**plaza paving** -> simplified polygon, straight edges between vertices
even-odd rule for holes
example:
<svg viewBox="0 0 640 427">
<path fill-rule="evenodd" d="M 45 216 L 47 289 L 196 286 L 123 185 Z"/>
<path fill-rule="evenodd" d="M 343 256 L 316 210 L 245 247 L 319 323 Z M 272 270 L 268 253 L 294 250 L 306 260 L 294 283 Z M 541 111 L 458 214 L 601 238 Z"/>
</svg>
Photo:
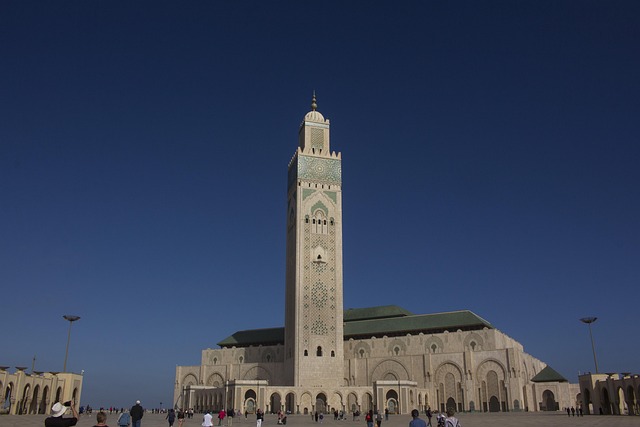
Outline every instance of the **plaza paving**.
<svg viewBox="0 0 640 427">
<path fill-rule="evenodd" d="M 597 426 L 616 427 L 631 426 L 640 427 L 640 416 L 599 416 L 567 417 L 565 413 L 558 412 L 554 413 L 468 413 L 458 414 L 462 427 L 536 427 L 547 426 L 572 427 L 577 426 L 584 427 Z M 366 427 L 363 418 L 356 422 L 350 420 L 346 421 L 334 421 L 332 417 L 326 418 L 322 424 L 313 422 L 309 416 L 295 415 L 288 417 L 287 426 L 296 427 Z M 17 416 L 13 415 L 0 415 L 0 427 L 44 427 L 44 416 L 32 415 Z M 163 414 L 148 414 L 144 416 L 141 427 L 169 427 Z M 390 416 L 389 421 L 383 421 L 382 427 L 407 427 L 411 417 L 407 415 Z M 255 427 L 255 417 L 243 418 L 234 418 L 233 427 Z M 95 412 L 90 416 L 81 416 L 77 427 L 91 427 L 96 424 Z M 201 427 L 201 415 L 196 414 L 193 419 L 187 419 L 182 427 Z M 276 415 L 267 415 L 262 427 L 276 427 Z M 117 414 L 108 415 L 107 424 L 111 427 L 116 427 Z M 178 427 L 176 422 L 173 427 Z"/>
</svg>

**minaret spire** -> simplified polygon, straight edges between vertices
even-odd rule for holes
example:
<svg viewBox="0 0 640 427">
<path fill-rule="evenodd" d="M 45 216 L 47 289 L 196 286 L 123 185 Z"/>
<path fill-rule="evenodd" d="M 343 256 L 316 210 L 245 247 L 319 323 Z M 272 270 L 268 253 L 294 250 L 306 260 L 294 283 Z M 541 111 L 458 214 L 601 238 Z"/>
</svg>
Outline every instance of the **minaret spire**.
<svg viewBox="0 0 640 427">
<path fill-rule="evenodd" d="M 312 111 L 316 111 L 317 107 L 316 98 L 315 90 L 313 90 L 313 94 L 312 101 L 311 105 Z"/>
</svg>

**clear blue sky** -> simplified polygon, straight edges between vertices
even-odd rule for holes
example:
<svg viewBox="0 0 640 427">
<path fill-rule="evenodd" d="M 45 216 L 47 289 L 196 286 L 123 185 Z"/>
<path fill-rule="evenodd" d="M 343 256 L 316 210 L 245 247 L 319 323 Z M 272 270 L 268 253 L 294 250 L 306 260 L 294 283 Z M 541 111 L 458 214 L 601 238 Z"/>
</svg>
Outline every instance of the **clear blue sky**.
<svg viewBox="0 0 640 427">
<path fill-rule="evenodd" d="M 316 89 L 319 109 L 332 122 L 332 148 L 343 153 L 345 308 L 395 304 L 417 313 L 470 309 L 522 343 L 527 351 L 575 382 L 579 371 L 594 370 L 588 331 L 578 318 L 598 315 L 593 331 L 601 371 L 640 372 L 640 342 L 637 338 L 640 252 L 640 1 L 301 2 L 205 1 L 191 2 L 13 1 L 0 4 L 0 281 L 3 323 L 0 365 L 29 366 L 36 355 L 36 370 L 62 371 L 68 326 L 61 315 L 76 314 L 83 318 L 73 325 L 68 369 L 85 373 L 83 404 L 129 406 L 138 398 L 147 407 L 171 404 L 176 365 L 199 365 L 201 352 L 237 330 L 283 326 L 287 165 L 297 146 L 297 131 Z"/>
</svg>

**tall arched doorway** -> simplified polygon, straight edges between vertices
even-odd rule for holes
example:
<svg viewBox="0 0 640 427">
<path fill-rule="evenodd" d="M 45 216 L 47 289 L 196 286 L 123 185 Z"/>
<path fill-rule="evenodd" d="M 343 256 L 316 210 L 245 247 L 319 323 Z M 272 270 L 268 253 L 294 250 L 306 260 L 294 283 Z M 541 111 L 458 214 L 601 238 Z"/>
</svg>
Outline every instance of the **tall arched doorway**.
<svg viewBox="0 0 640 427">
<path fill-rule="evenodd" d="M 322 413 L 326 413 L 327 406 L 327 400 L 326 396 L 322 393 L 319 393 L 316 397 L 315 412 L 316 410 L 319 414 Z"/>
<path fill-rule="evenodd" d="M 542 395 L 542 406 L 543 406 L 542 410 L 549 411 L 555 411 L 558 409 L 558 405 L 556 401 L 555 400 L 554 393 L 549 390 L 545 390 Z"/>
<path fill-rule="evenodd" d="M 601 407 L 602 410 L 605 415 L 611 415 L 611 403 L 607 389 L 603 389 L 603 397 Z"/>
<path fill-rule="evenodd" d="M 244 399 L 244 412 L 252 414 L 256 412 L 256 394 L 254 390 L 248 390 L 245 392 Z"/>
<path fill-rule="evenodd" d="M 278 413 L 281 409 L 281 399 L 279 394 L 277 393 L 273 393 L 270 398 L 270 405 L 271 413 Z"/>
<path fill-rule="evenodd" d="M 389 413 L 392 414 L 396 414 L 399 412 L 398 403 L 398 395 L 396 391 L 394 390 L 389 390 L 386 395 L 386 409 L 388 409 Z"/>
<path fill-rule="evenodd" d="M 489 412 L 500 412 L 500 404 L 497 397 L 494 395 L 495 396 L 491 396 L 489 400 Z"/>
<path fill-rule="evenodd" d="M 287 413 L 292 414 L 296 412 L 295 409 L 295 395 L 292 393 L 288 393 L 285 398 L 285 410 Z"/>
</svg>

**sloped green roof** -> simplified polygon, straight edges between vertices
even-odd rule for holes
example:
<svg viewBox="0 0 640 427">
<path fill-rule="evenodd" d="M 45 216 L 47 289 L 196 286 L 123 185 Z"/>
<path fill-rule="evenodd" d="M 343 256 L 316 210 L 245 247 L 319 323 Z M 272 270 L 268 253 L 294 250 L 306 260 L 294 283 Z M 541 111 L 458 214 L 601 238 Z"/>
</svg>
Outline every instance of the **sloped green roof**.
<svg viewBox="0 0 640 427">
<path fill-rule="evenodd" d="M 344 324 L 344 338 L 367 338 L 373 336 L 392 336 L 405 335 L 408 333 L 416 334 L 421 333 L 440 333 L 446 330 L 453 332 L 459 329 L 464 330 L 477 330 L 485 327 L 493 329 L 493 326 L 488 322 L 469 310 L 461 311 L 390 318 L 349 322 Z"/>
<path fill-rule="evenodd" d="M 549 366 L 547 366 L 531 379 L 532 382 L 567 382 L 569 381 L 556 371 Z"/>
<path fill-rule="evenodd" d="M 453 332 L 459 330 L 479 330 L 485 327 L 494 329 L 490 323 L 468 310 L 452 312 L 420 315 L 413 315 L 409 312 L 397 306 L 382 306 L 369 308 L 345 310 L 344 335 L 344 340 L 385 336 L 400 336 L 410 333 L 416 335 L 420 333 L 440 333 L 447 330 Z M 259 329 L 239 331 L 219 342 L 219 347 L 244 347 L 251 346 L 284 344 L 284 327 L 279 328 Z"/>
<path fill-rule="evenodd" d="M 231 347 L 235 346 L 239 347 L 243 347 L 251 345 L 269 345 L 284 344 L 284 327 L 280 327 L 278 328 L 272 328 L 238 331 L 216 344 L 222 347 Z"/>
<path fill-rule="evenodd" d="M 409 316 L 414 314 L 396 305 L 388 305 L 386 306 L 381 306 L 365 308 L 351 308 L 343 311 L 343 318 L 344 322 L 348 322 L 362 320 Z"/>
</svg>

